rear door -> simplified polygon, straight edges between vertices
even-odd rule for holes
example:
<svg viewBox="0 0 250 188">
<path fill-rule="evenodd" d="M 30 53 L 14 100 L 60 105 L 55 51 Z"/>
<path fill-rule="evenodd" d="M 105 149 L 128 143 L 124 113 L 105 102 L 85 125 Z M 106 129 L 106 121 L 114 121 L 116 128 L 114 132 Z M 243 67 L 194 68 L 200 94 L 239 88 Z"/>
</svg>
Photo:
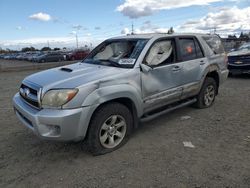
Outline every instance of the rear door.
<svg viewBox="0 0 250 188">
<path fill-rule="evenodd" d="M 202 76 L 202 74 L 208 62 L 204 55 L 203 49 L 202 49 L 200 44 L 196 38 L 191 36 L 185 36 L 183 37 L 178 37 L 177 42 L 178 56 L 180 63 L 182 67 L 181 74 L 181 84 L 183 88 L 182 99 L 195 95 L 199 92 L 200 85 L 200 81 Z"/>
</svg>

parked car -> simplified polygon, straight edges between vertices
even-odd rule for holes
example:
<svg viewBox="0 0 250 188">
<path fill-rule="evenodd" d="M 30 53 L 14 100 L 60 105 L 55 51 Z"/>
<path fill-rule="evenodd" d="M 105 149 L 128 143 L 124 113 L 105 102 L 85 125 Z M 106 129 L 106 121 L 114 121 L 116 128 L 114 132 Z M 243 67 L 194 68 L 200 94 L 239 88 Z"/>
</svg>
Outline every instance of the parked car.
<svg viewBox="0 0 250 188">
<path fill-rule="evenodd" d="M 66 60 L 72 60 L 70 61 L 78 60 L 82 60 L 88 55 L 90 51 L 88 50 L 78 50 L 68 53 L 66 58 L 68 59 Z"/>
<path fill-rule="evenodd" d="M 37 58 L 38 57 L 43 55 L 46 53 L 39 51 L 36 52 L 31 54 L 28 58 L 29 61 L 35 62 Z"/>
<path fill-rule="evenodd" d="M 64 56 L 60 53 L 44 53 L 46 54 L 42 54 L 34 57 L 33 60 L 35 62 L 41 63 L 50 62 L 55 62 L 62 61 L 64 60 Z"/>
<path fill-rule="evenodd" d="M 82 62 L 48 70 L 28 76 L 23 80 L 18 93 L 14 96 L 13 101 L 15 112 L 20 121 L 42 139 L 66 141 L 79 141 L 85 138 L 89 149 L 94 155 L 102 154 L 113 151 L 121 146 L 127 141 L 129 136 L 137 126 L 139 121 L 148 121 L 175 109 L 192 104 L 199 108 L 207 108 L 213 105 L 220 86 L 228 77 L 227 58 L 219 37 L 215 35 L 191 34 L 149 34 L 145 35 L 133 35 L 108 39 L 95 48 Z"/>
<path fill-rule="evenodd" d="M 250 42 L 244 44 L 234 51 L 228 53 L 228 62 L 229 60 L 228 68 L 231 74 L 242 74 L 246 73 L 250 74 Z"/>
</svg>

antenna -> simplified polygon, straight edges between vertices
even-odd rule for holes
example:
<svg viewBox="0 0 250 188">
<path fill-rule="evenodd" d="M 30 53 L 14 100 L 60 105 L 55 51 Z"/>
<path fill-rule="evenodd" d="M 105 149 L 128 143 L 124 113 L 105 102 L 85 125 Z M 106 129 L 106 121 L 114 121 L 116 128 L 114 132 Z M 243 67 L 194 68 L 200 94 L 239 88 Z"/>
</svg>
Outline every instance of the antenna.
<svg viewBox="0 0 250 188">
<path fill-rule="evenodd" d="M 132 28 L 131 32 L 132 30 L 131 35 L 134 35 L 134 25 L 132 21 Z"/>
<path fill-rule="evenodd" d="M 214 26 L 214 34 L 216 34 L 216 26 Z"/>
</svg>

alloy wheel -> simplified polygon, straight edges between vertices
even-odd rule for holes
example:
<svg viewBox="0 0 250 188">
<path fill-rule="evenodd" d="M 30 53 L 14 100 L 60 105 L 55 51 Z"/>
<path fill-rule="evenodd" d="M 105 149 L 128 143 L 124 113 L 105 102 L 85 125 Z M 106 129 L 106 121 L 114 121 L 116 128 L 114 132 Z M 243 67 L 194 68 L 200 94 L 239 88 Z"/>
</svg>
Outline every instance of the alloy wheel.
<svg viewBox="0 0 250 188">
<path fill-rule="evenodd" d="M 125 119 L 122 116 L 118 115 L 113 115 L 106 119 L 101 127 L 99 134 L 99 139 L 102 146 L 106 148 L 113 148 L 119 145 L 124 138 L 125 136 L 127 127 Z"/>
<path fill-rule="evenodd" d="M 215 90 L 213 85 L 208 85 L 205 91 L 204 96 L 204 103 L 206 106 L 210 106 L 213 102 L 215 97 Z"/>
</svg>

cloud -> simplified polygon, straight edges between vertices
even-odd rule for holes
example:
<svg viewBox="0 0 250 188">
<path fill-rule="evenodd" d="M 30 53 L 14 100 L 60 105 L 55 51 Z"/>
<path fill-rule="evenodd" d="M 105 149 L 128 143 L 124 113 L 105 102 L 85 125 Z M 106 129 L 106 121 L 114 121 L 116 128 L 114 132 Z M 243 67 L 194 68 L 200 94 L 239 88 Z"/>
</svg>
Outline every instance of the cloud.
<svg viewBox="0 0 250 188">
<path fill-rule="evenodd" d="M 121 34 L 126 35 L 130 33 L 130 30 L 128 28 L 124 28 L 123 30 L 122 28 Z"/>
<path fill-rule="evenodd" d="M 97 26 L 96 25 L 95 30 L 101 30 L 101 27 Z"/>
<path fill-rule="evenodd" d="M 83 26 L 84 25 L 76 24 L 71 27 L 73 28 L 77 31 L 82 30 L 88 30 L 88 28 Z"/>
<path fill-rule="evenodd" d="M 238 34 L 241 32 L 249 32 L 250 28 L 250 7 L 242 8 L 235 7 L 227 8 L 224 7 L 213 12 L 210 12 L 206 15 L 198 19 L 189 20 L 178 26 L 174 27 L 174 31 L 181 33 L 191 32 L 200 33 L 210 33 L 215 31 L 223 37 L 229 34 Z M 157 25 L 150 21 L 146 21 L 139 27 L 135 28 L 134 33 L 138 34 L 149 33 L 168 33 L 169 28 L 165 27 L 161 27 Z M 121 32 L 121 34 L 128 34 L 130 29 L 124 28 Z"/>
<path fill-rule="evenodd" d="M 250 29 L 250 7 L 240 9 L 236 7 L 231 7 L 233 8 L 224 8 L 217 12 L 213 12 L 209 13 L 205 16 L 200 19 L 196 20 L 190 20 L 186 22 L 178 28 L 179 31 L 200 32 L 209 32 L 212 30 L 216 29 L 216 32 L 220 34 L 221 33 L 231 33 L 241 31 L 249 31 Z"/>
<path fill-rule="evenodd" d="M 35 20 L 42 21 L 47 22 L 45 21 L 50 21 L 52 18 L 49 14 L 40 12 L 29 16 L 29 18 Z"/>
<path fill-rule="evenodd" d="M 211 3 L 223 1 L 224 0 L 194 0 L 190 1 L 184 0 L 125 0 L 125 2 L 117 7 L 116 10 L 120 12 L 125 16 L 127 16 L 130 18 L 137 18 L 151 15 L 155 12 L 161 10 L 173 9 L 176 8 L 187 7 L 195 5 L 208 5 Z"/>
<path fill-rule="evenodd" d="M 20 30 L 18 31 L 22 30 L 26 29 L 21 26 L 17 26 L 16 29 L 16 30 Z"/>
<path fill-rule="evenodd" d="M 83 26 L 79 24 L 75 24 L 77 25 L 73 25 L 72 27 L 77 30 L 81 30 L 79 29 L 83 28 Z"/>
<path fill-rule="evenodd" d="M 39 49 L 45 46 L 47 46 L 48 41 L 49 41 L 50 47 L 54 48 L 55 47 L 60 47 L 60 48 L 64 47 L 71 48 L 75 48 L 76 46 L 76 42 L 75 37 L 69 36 L 67 37 L 54 37 L 34 38 L 30 38 L 19 40 L 0 40 L 0 47 L 5 48 L 16 49 L 18 50 L 24 47 L 31 46 L 32 46 Z M 89 32 L 86 36 L 80 36 L 78 37 L 79 45 L 80 47 L 84 47 L 86 44 L 90 46 L 90 42 L 93 46 L 95 46 L 104 40 L 106 38 L 93 38 Z"/>
<path fill-rule="evenodd" d="M 139 27 L 134 29 L 134 33 L 137 34 L 156 33 L 167 33 L 169 29 L 169 28 L 160 27 L 160 26 L 154 24 L 150 21 L 148 21 L 150 20 L 146 21 Z M 127 28 L 124 28 L 121 32 L 121 34 L 129 34 L 130 32 L 131 31 Z"/>
</svg>

